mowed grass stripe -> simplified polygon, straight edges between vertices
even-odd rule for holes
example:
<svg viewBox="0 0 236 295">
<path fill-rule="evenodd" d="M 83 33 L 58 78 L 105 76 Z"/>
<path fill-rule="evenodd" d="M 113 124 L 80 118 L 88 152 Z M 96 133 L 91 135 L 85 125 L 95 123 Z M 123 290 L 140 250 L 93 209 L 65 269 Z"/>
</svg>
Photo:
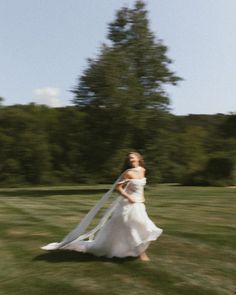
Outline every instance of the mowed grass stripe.
<svg viewBox="0 0 236 295">
<path fill-rule="evenodd" d="M 43 210 L 37 210 L 42 208 L 42 204 L 37 205 L 38 199 L 31 200 L 22 198 L 18 199 L 2 199 L 2 203 L 5 203 L 5 208 L 12 211 L 11 216 L 13 216 L 13 211 L 16 218 L 9 220 L 9 214 L 6 215 L 6 224 L 5 228 L 8 228 L 7 234 L 11 236 L 30 238 L 28 237 L 33 236 L 35 237 L 40 236 L 50 237 L 55 241 L 60 241 L 71 229 L 75 227 L 88 211 L 95 203 L 94 201 L 86 202 L 90 205 L 82 204 L 82 201 L 74 200 L 67 202 L 62 201 L 55 196 L 54 202 L 57 206 L 50 204 L 48 209 L 45 211 L 45 201 L 43 205 Z M 34 224 L 34 231 L 30 230 L 28 226 Z M 49 237 L 44 242 L 44 244 L 51 241 Z M 50 231 L 45 231 L 45 227 L 50 229 Z M 93 224 L 96 224 L 97 219 L 95 219 Z M 58 199 L 61 205 L 57 204 Z M 52 203 L 50 199 L 48 203 Z M 4 223 L 3 218 L 2 219 L 2 223 Z"/>
<path fill-rule="evenodd" d="M 79 214 L 83 215 L 83 211 L 87 212 L 87 206 L 80 202 L 78 207 L 77 201 L 69 205 L 67 204 L 58 204 L 56 200 L 54 200 L 54 204 L 49 204 L 44 202 L 43 204 L 38 204 L 38 200 L 33 200 L 29 201 L 27 197 L 27 202 L 22 201 L 22 197 L 21 200 L 3 199 L 4 204 L 5 202 L 5 207 L 10 208 L 17 210 L 21 210 L 23 213 L 36 222 L 42 219 L 45 223 L 51 224 L 49 223 L 56 224 L 55 220 L 59 219 L 60 222 L 64 217 L 76 215 L 79 211 Z M 60 227 L 66 226 L 62 221 Z M 78 221 L 80 219 L 80 215 L 79 217 Z"/>
</svg>

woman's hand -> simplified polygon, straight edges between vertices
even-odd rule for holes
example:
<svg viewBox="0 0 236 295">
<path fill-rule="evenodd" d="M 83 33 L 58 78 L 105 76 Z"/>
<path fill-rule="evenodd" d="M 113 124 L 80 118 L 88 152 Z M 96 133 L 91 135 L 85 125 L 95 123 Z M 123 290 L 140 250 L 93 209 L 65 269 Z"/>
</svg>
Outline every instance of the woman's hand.
<svg viewBox="0 0 236 295">
<path fill-rule="evenodd" d="M 126 183 L 127 184 L 130 180 L 130 178 L 128 178 L 124 177 L 123 180 L 122 180 L 117 183 L 116 190 L 126 199 L 131 203 L 135 203 L 136 202 L 134 197 L 126 192 L 123 188 L 123 185 L 124 187 Z"/>
<path fill-rule="evenodd" d="M 127 198 L 130 203 L 135 203 L 136 202 L 134 197 L 131 195 L 130 194 Z"/>
</svg>

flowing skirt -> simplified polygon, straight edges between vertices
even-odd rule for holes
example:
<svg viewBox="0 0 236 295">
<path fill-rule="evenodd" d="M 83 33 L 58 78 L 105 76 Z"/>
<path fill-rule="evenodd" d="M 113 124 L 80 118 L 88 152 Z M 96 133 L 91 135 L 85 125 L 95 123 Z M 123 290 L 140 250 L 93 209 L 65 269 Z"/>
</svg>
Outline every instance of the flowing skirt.
<svg viewBox="0 0 236 295">
<path fill-rule="evenodd" d="M 163 230 L 155 225 L 148 216 L 146 210 L 144 203 L 131 203 L 126 199 L 122 198 L 119 202 L 111 217 L 98 232 L 93 240 L 74 240 L 59 249 L 73 250 L 86 253 L 91 253 L 97 256 L 118 257 L 138 256 L 147 249 L 151 241 L 156 240 L 161 235 Z M 42 249 L 49 250 L 56 249 L 59 243 L 52 243 L 47 246 Z"/>
</svg>

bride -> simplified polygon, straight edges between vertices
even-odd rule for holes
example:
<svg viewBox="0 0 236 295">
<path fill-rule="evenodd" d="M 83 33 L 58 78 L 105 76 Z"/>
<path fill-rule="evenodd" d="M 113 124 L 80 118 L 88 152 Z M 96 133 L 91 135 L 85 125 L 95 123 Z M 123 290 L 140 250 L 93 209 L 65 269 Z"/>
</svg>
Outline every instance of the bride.
<svg viewBox="0 0 236 295">
<path fill-rule="evenodd" d="M 125 257 L 129 256 L 138 257 L 144 261 L 150 260 L 145 252 L 151 241 L 155 240 L 161 235 L 163 230 L 155 225 L 148 216 L 145 208 L 144 187 L 146 183 L 145 171 L 143 158 L 139 152 L 130 152 L 125 159 L 124 171 L 115 182 L 112 187 L 97 203 L 71 232 L 59 243 L 51 243 L 42 247 L 43 250 L 54 250 L 58 249 L 73 250 L 81 252 L 91 253 L 97 256 L 116 257 Z M 113 191 L 118 192 L 118 195 L 104 214 L 95 228 L 87 232 L 86 230 L 97 213 L 103 206 L 111 196 Z"/>
</svg>

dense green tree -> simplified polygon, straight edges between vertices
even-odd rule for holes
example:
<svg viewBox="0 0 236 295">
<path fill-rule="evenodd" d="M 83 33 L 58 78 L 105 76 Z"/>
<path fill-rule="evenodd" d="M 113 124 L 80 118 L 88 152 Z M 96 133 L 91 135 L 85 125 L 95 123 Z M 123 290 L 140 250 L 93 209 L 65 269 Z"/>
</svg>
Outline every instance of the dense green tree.
<svg viewBox="0 0 236 295">
<path fill-rule="evenodd" d="M 0 122 L 1 133 L 2 135 L 0 139 L 1 143 L 1 150 L 0 157 L 3 158 L 1 165 L 2 172 L 1 177 L 5 182 L 14 182 L 14 178 L 18 175 L 20 180 L 31 183 L 35 183 L 46 182 L 46 176 L 51 172 L 50 167 L 50 157 L 46 131 L 43 127 L 43 122 L 40 115 L 37 115 L 35 111 L 39 111 L 39 108 L 37 108 L 30 106 L 14 106 L 6 108 L 6 107 L 1 111 Z M 39 114 L 42 111 L 41 108 Z"/>
<path fill-rule="evenodd" d="M 79 79 L 79 84 L 71 91 L 76 94 L 73 102 L 79 106 L 88 106 L 96 108 L 113 108 L 126 112 L 132 117 L 136 110 L 144 111 L 144 109 L 148 108 L 167 109 L 169 102 L 168 97 L 163 89 L 163 85 L 167 83 L 176 84 L 180 79 L 168 67 L 172 60 L 166 56 L 167 48 L 160 40 L 156 40 L 153 34 L 150 30 L 144 3 L 138 0 L 135 5 L 134 9 L 123 8 L 117 12 L 116 19 L 109 26 L 108 38 L 111 44 L 102 46 L 101 51 L 97 59 L 90 59 L 88 66 L 84 73 Z"/>
</svg>

